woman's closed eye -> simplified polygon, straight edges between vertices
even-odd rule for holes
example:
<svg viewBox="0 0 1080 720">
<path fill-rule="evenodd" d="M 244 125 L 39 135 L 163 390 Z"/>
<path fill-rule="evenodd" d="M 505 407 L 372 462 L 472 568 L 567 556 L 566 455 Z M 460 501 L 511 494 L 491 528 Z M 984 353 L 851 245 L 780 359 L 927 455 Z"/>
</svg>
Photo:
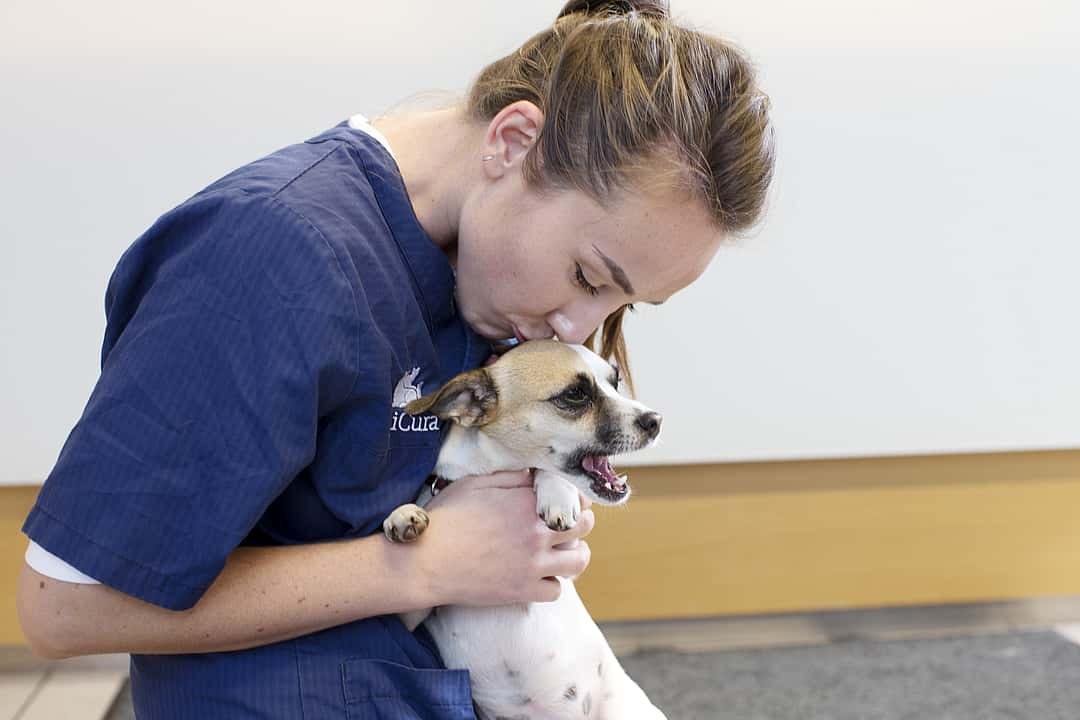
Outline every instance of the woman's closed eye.
<svg viewBox="0 0 1080 720">
<path fill-rule="evenodd" d="M 575 263 L 575 283 L 578 285 L 590 295 L 595 296 L 599 294 L 600 289 L 588 282 L 579 263 Z M 636 312 L 635 304 L 629 303 L 624 306 L 629 312 Z"/>
<path fill-rule="evenodd" d="M 575 263 L 575 282 L 590 295 L 595 296 L 599 293 L 599 289 L 589 283 L 584 274 L 580 263 Z"/>
</svg>

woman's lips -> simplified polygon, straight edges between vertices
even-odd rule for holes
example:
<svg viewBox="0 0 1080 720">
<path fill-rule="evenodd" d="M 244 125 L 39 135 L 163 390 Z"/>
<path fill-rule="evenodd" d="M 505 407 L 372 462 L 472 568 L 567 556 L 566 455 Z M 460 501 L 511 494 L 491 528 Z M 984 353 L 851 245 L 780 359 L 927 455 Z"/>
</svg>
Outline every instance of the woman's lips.
<svg viewBox="0 0 1080 720">
<path fill-rule="evenodd" d="M 512 325 L 516 339 L 520 342 L 524 342 L 533 339 L 553 339 L 557 340 L 559 339 L 557 335 L 550 331 L 546 334 L 539 332 L 530 337 L 526 336 L 514 322 Z"/>
</svg>

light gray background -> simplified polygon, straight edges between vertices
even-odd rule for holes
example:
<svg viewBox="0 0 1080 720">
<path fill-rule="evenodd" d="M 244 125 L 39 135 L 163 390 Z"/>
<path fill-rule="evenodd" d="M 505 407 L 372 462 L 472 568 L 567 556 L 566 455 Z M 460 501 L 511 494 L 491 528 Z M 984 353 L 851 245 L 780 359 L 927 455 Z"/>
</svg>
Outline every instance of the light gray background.
<svg viewBox="0 0 1080 720">
<path fill-rule="evenodd" d="M 781 159 L 769 219 L 756 235 L 725 250 L 701 281 L 661 308 L 643 307 L 627 328 L 640 397 L 667 416 L 661 445 L 636 457 L 638 463 L 676 463 L 1074 447 L 1080 445 L 1080 364 L 1076 168 L 1080 155 L 1080 5 L 1073 0 L 870 3 L 860 1 L 672 0 L 675 17 L 739 43 L 756 59 L 774 108 Z M 461 91 L 478 70 L 554 19 L 560 2 L 279 2 L 224 0 L 167 3 L 109 0 L 93 3 L 7 0 L 0 4 L 0 339 L 0 443 L 4 460 L 0 485 L 42 482 L 86 402 L 98 374 L 106 281 L 123 250 L 162 213 L 236 166 L 316 134 L 357 111 L 374 116 L 420 91 Z"/>
</svg>

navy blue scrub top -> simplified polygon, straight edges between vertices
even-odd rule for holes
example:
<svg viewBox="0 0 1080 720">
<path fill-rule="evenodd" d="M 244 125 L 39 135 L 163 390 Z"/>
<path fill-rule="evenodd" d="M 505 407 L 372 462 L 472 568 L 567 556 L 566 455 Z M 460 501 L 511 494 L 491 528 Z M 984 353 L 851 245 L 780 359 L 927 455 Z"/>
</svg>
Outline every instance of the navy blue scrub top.
<svg viewBox="0 0 1080 720">
<path fill-rule="evenodd" d="M 361 537 L 378 532 L 390 510 L 413 499 L 434 465 L 444 428 L 434 418 L 403 415 L 402 405 L 485 361 L 491 345 L 467 326 L 454 309 L 454 273 L 445 255 L 419 226 L 394 159 L 376 139 L 343 123 L 304 143 L 291 146 L 231 173 L 160 218 L 121 258 L 108 286 L 101 375 L 22 529 L 32 540 L 80 571 L 120 591 L 174 611 L 193 607 L 237 546 L 307 543 Z M 132 655 L 131 678 L 135 711 L 139 720 L 331 718 L 474 719 L 467 671 L 447 671 L 423 628 L 411 635 L 394 615 L 357 621 L 296 639 L 242 651 L 186 655 Z"/>
</svg>

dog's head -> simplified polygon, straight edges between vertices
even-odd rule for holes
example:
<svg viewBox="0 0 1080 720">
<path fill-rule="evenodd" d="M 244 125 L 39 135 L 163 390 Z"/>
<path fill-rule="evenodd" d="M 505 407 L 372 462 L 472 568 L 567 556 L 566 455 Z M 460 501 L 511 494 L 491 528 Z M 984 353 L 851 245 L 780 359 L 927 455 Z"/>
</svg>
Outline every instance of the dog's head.
<svg viewBox="0 0 1080 720">
<path fill-rule="evenodd" d="M 520 460 L 521 466 L 545 469 L 563 474 L 592 500 L 605 504 L 621 504 L 631 493 L 625 477 L 615 475 L 608 457 L 640 449 L 652 444 L 659 435 L 662 416 L 618 392 L 618 370 L 584 346 L 563 344 L 553 340 L 527 341 L 502 355 L 494 364 L 458 375 L 435 393 L 410 402 L 404 410 L 413 415 L 429 412 L 480 432 L 501 444 Z"/>
</svg>

